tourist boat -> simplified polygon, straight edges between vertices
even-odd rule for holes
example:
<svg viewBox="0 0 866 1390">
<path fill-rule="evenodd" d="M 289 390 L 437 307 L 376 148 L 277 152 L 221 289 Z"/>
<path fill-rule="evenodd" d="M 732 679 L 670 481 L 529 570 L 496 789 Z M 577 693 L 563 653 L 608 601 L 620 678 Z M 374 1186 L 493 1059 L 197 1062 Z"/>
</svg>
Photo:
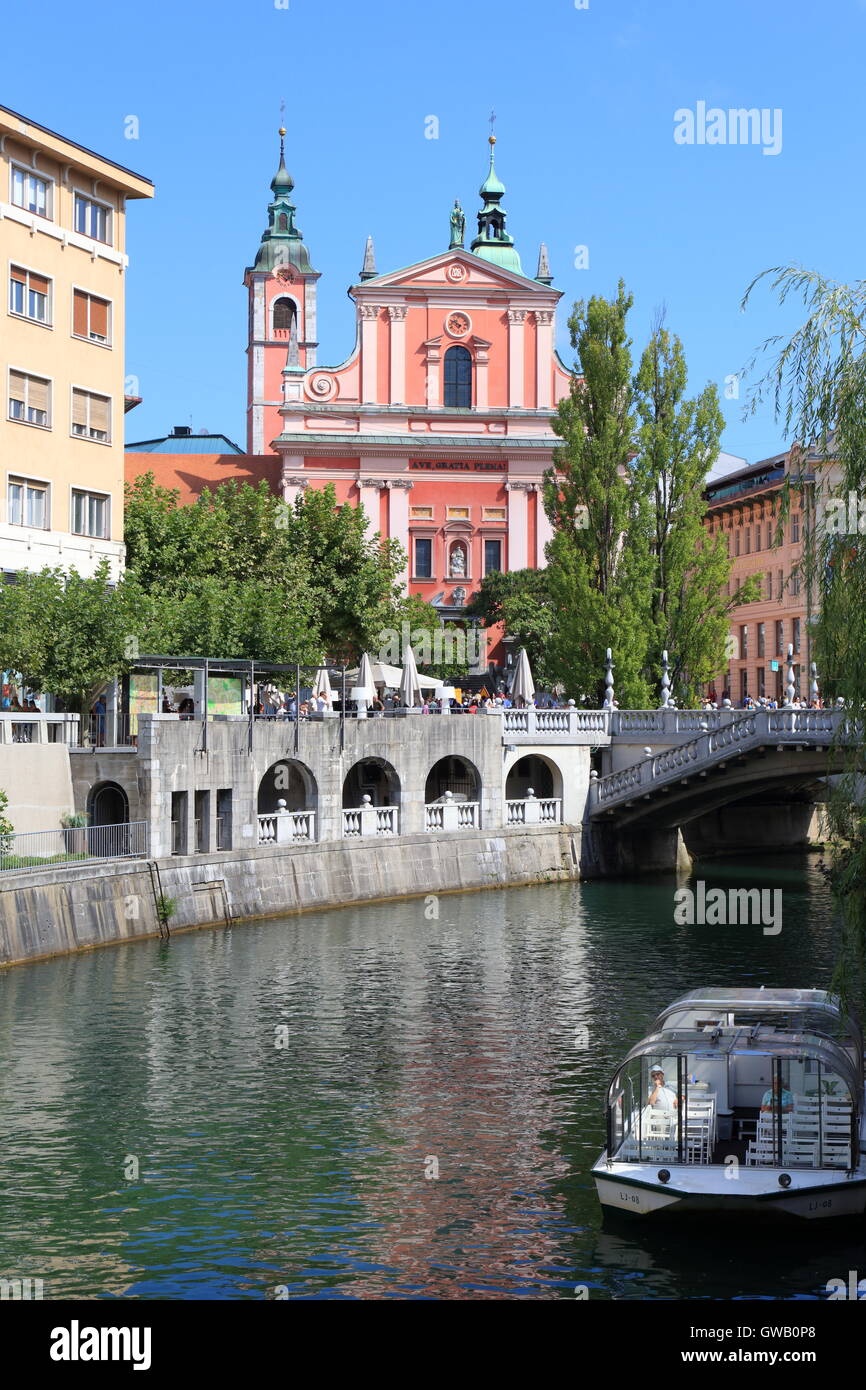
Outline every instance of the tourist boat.
<svg viewBox="0 0 866 1390">
<path fill-rule="evenodd" d="M 602 1207 L 642 1217 L 678 1214 L 734 1214 L 783 1216 L 809 1220 L 863 1214 L 866 1209 L 866 1138 L 863 1037 L 858 1025 L 845 1015 L 838 998 L 822 990 L 751 989 L 700 989 L 680 997 L 660 1014 L 650 1034 L 633 1047 L 615 1073 L 607 1095 L 607 1147 L 592 1169 Z"/>
</svg>

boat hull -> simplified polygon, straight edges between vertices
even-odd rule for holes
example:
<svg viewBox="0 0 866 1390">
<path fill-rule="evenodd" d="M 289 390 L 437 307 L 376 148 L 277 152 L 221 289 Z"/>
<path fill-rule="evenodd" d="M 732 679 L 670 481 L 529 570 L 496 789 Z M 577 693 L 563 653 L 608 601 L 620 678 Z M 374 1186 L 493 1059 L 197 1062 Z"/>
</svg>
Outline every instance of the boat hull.
<svg viewBox="0 0 866 1390">
<path fill-rule="evenodd" d="M 734 1177 L 726 1177 L 727 1169 L 715 1166 L 704 1167 L 669 1165 L 670 1180 L 665 1184 L 658 1180 L 659 1164 L 615 1162 L 609 1166 L 603 1155 L 592 1170 L 603 1211 L 621 1213 L 645 1219 L 690 1215 L 763 1217 L 810 1221 L 866 1214 L 866 1170 L 848 1176 L 836 1170 L 805 1170 L 777 1168 L 740 1168 Z M 791 1184 L 783 1188 L 778 1180 L 786 1172 Z"/>
</svg>

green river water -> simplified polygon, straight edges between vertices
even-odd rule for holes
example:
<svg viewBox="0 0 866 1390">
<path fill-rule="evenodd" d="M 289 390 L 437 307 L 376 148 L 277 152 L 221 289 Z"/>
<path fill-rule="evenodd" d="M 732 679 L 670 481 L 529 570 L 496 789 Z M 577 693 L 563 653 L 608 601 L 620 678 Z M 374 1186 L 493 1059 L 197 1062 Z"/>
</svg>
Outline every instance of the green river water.
<svg viewBox="0 0 866 1390">
<path fill-rule="evenodd" d="M 835 931 L 829 895 L 813 858 L 703 865 L 694 876 L 719 886 L 782 888 L 783 930 L 675 925 L 672 879 L 539 886 L 328 911 L 112 948 L 0 973 L 0 1277 L 42 1278 L 45 1298 L 574 1298 L 579 1285 L 597 1299 L 806 1299 L 823 1297 L 827 1280 L 866 1267 L 863 1224 L 783 1235 L 767 1230 L 604 1228 L 589 1171 L 603 1144 L 603 1098 L 613 1068 L 664 1005 L 690 987 L 717 985 L 827 986 Z"/>
</svg>

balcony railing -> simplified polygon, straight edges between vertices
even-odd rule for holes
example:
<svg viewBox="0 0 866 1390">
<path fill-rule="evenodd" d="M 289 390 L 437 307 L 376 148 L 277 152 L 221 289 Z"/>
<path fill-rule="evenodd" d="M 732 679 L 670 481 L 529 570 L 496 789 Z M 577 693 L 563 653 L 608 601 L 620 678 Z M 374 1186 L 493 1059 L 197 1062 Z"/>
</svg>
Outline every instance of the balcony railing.
<svg viewBox="0 0 866 1390">
<path fill-rule="evenodd" d="M 366 804 L 361 807 L 344 809 L 342 813 L 343 825 L 343 837 L 348 838 L 355 838 L 371 836 L 393 836 L 399 833 L 399 819 L 398 808 L 394 806 L 378 807 Z"/>
<path fill-rule="evenodd" d="M 73 747 L 79 742 L 79 715 L 61 714 L 49 714 L 5 711 L 0 714 L 0 744 L 19 743 L 38 744 L 52 742 L 65 743 Z"/>
<path fill-rule="evenodd" d="M 506 825 L 537 824 L 557 824 L 562 822 L 562 801 L 558 798 L 549 798 L 534 797 L 506 801 Z"/>
<path fill-rule="evenodd" d="M 75 827 L 34 832 L 12 833 L 0 836 L 0 872 L 17 872 L 44 868 L 73 867 L 83 863 L 131 857 L 144 858 L 148 855 L 148 823 L 143 821 L 111 825 Z"/>
<path fill-rule="evenodd" d="M 315 839 L 315 812 L 311 810 L 300 810 L 258 815 L 258 845 L 266 845 L 286 843 L 297 841 L 311 841 Z"/>
<path fill-rule="evenodd" d="M 447 831 L 480 828 L 480 803 L 476 801 L 459 801 L 449 799 L 425 804 L 425 831 Z"/>
</svg>

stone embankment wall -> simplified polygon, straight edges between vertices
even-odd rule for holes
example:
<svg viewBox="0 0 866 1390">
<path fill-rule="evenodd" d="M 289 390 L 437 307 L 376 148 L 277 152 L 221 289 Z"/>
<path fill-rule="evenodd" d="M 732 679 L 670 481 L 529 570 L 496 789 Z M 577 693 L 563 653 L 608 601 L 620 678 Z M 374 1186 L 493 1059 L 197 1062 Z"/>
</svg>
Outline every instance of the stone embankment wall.
<svg viewBox="0 0 866 1390">
<path fill-rule="evenodd" d="M 408 896 L 576 879 L 580 860 L 580 831 L 577 827 L 553 826 L 439 834 L 237 850 L 158 861 L 158 874 L 142 861 L 115 861 L 109 864 L 5 875 L 0 890 L 0 967 L 159 934 L 156 894 L 176 899 L 176 912 L 169 924 L 171 931 L 226 924 L 226 918 L 245 919 Z"/>
</svg>

